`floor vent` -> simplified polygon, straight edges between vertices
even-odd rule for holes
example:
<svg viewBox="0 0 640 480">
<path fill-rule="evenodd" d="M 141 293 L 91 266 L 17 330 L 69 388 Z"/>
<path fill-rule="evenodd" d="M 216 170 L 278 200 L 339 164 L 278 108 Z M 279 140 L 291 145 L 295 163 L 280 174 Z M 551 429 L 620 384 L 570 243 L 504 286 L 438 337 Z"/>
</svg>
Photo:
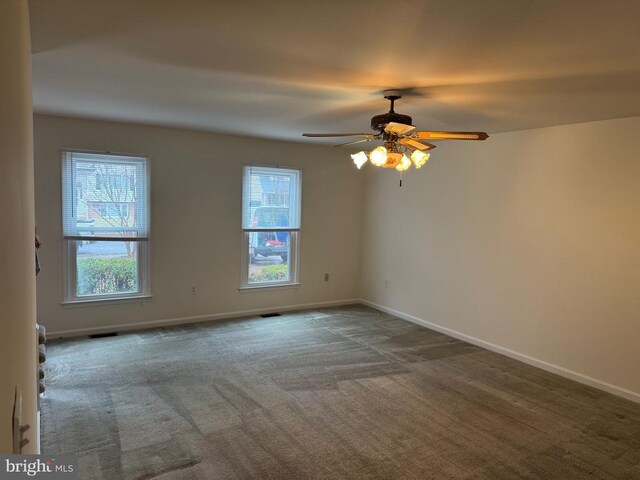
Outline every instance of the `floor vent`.
<svg viewBox="0 0 640 480">
<path fill-rule="evenodd" d="M 95 334 L 89 335 L 89 338 L 93 339 L 100 338 L 111 337 L 118 336 L 118 333 L 116 332 L 109 332 L 111 333 L 107 333 Z"/>
<path fill-rule="evenodd" d="M 278 317 L 282 315 L 279 313 L 270 313 L 266 314 L 260 315 L 263 319 L 264 318 Z"/>
</svg>

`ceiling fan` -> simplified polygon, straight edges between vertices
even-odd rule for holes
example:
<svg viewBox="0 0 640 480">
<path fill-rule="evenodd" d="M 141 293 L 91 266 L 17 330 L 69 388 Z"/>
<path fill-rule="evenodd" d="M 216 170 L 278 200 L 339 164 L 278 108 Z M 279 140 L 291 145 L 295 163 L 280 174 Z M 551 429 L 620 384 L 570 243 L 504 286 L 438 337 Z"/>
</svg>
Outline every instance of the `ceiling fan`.
<svg viewBox="0 0 640 480">
<path fill-rule="evenodd" d="M 384 90 L 384 97 L 390 101 L 390 109 L 388 113 L 374 116 L 371 120 L 371 129 L 376 133 L 302 133 L 306 137 L 348 137 L 355 136 L 364 138 L 336 145 L 336 147 L 350 145 L 377 140 L 381 140 L 384 145 L 376 147 L 369 152 L 361 151 L 350 156 L 359 170 L 368 160 L 375 166 L 386 168 L 394 168 L 401 172 L 411 167 L 412 163 L 419 169 L 426 163 L 430 155 L 428 151 L 437 147 L 424 140 L 485 140 L 489 135 L 484 132 L 428 131 L 415 131 L 411 117 L 394 111 L 395 101 L 403 97 L 400 90 Z"/>
</svg>

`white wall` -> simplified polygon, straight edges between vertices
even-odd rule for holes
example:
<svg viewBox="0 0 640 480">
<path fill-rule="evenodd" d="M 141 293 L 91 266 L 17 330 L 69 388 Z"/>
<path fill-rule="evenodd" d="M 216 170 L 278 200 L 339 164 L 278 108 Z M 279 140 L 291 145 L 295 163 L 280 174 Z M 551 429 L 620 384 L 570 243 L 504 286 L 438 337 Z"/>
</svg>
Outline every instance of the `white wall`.
<svg viewBox="0 0 640 480">
<path fill-rule="evenodd" d="M 466 335 L 640 394 L 640 117 L 492 135 L 486 142 L 440 142 L 426 168 L 406 173 L 403 188 L 398 188 L 398 176 L 388 171 L 369 171 L 366 184 L 363 265 L 363 298 Z"/>
<path fill-rule="evenodd" d="M 43 244 L 41 255 L 43 270 L 38 278 L 38 318 L 51 332 L 80 331 L 117 325 L 263 309 L 358 298 L 359 288 L 363 176 L 352 167 L 346 152 L 326 147 L 244 138 L 165 128 L 36 115 L 35 119 L 36 219 Z M 147 303 L 70 307 L 61 306 L 63 273 L 62 256 L 60 169 L 60 151 L 62 147 L 131 153 L 149 156 L 151 161 L 152 223 L 151 258 L 151 287 L 153 299 Z M 300 288 L 263 292 L 239 293 L 241 246 L 241 202 L 242 168 L 243 164 L 264 164 L 301 167 L 303 171 L 303 222 L 301 238 Z M 191 283 L 197 284 L 198 296 L 188 295 Z M 323 282 L 323 273 L 330 273 L 330 282 Z"/>
<path fill-rule="evenodd" d="M 34 206 L 30 42 L 28 8 L 26 0 L 5 0 L 0 3 L 0 169 L 0 224 L 2 228 L 0 241 L 0 453 L 13 453 L 12 416 L 16 385 L 21 386 L 23 401 L 23 423 L 31 426 L 24 436 L 30 441 L 24 450 L 27 454 L 35 452 L 38 444 L 36 428 L 35 275 L 34 250 Z"/>
</svg>

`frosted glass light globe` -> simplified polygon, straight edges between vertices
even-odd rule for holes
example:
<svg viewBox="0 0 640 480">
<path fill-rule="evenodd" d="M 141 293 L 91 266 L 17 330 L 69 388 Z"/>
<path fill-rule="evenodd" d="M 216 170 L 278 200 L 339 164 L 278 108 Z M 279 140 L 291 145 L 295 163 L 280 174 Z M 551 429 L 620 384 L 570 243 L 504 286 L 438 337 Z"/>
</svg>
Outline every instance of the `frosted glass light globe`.
<svg viewBox="0 0 640 480">
<path fill-rule="evenodd" d="M 387 149 L 383 146 L 378 146 L 369 153 L 369 159 L 373 165 L 378 166 L 378 167 L 386 164 L 387 160 Z"/>
<path fill-rule="evenodd" d="M 368 161 L 368 157 L 364 151 L 359 152 L 350 156 L 357 167 L 359 169 Z"/>
</svg>

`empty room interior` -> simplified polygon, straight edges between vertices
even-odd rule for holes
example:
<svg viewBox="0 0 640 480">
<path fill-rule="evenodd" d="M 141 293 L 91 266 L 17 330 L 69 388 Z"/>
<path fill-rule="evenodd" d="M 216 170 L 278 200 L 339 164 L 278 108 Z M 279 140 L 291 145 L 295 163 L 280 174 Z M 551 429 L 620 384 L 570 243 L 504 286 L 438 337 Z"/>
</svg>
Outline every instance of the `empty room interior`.
<svg viewBox="0 0 640 480">
<path fill-rule="evenodd" d="M 0 478 L 69 478 L 96 480 L 301 479 L 640 480 L 640 1 L 433 0 L 295 2 L 291 0 L 229 2 L 192 0 L 0 0 L 0 199 L 3 230 L 0 247 Z"/>
</svg>

